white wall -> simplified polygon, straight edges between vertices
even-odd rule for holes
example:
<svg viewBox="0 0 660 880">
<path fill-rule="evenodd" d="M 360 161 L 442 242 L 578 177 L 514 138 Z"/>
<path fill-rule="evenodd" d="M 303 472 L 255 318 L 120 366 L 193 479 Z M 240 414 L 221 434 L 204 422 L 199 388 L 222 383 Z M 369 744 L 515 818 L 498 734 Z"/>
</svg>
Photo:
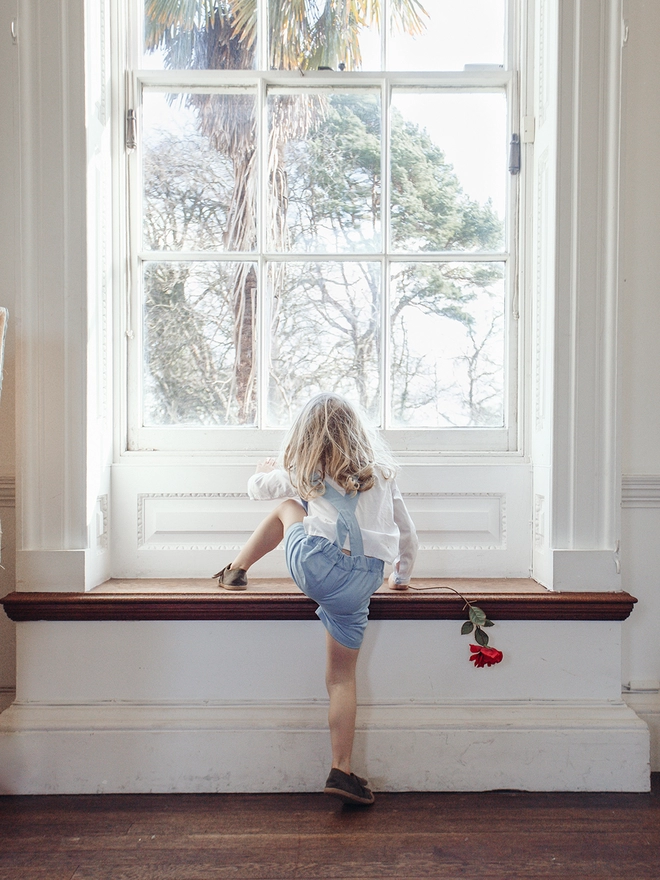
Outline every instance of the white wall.
<svg viewBox="0 0 660 880">
<path fill-rule="evenodd" d="M 622 526 L 622 575 L 624 588 L 639 599 L 639 603 L 623 630 L 623 682 L 647 682 L 649 688 L 660 679 L 660 641 L 657 636 L 660 619 L 660 297 L 660 176 L 658 172 L 660 133 L 660 55 L 657 48 L 660 31 L 660 5 L 654 0 L 627 0 L 625 14 L 629 30 L 624 56 L 621 275 L 621 427 L 624 486 Z M 660 698 L 656 691 L 629 700 L 655 726 L 654 767 L 660 770 Z"/>
<path fill-rule="evenodd" d="M 621 319 L 622 337 L 622 445 L 624 474 L 660 474 L 660 368 L 658 354 L 660 334 L 660 177 L 658 169 L 660 134 L 660 54 L 657 49 L 660 30 L 660 4 L 653 0 L 627 0 L 628 39 L 623 53 L 624 69 L 622 155 Z"/>
<path fill-rule="evenodd" d="M 18 51 L 11 38 L 11 21 L 16 15 L 17 2 L 3 2 L 0 7 L 0 81 L 4 85 L 0 90 L 0 201 L 2 208 L 0 212 L 0 305 L 9 308 L 9 319 L 2 396 L 0 400 L 0 520 L 2 527 L 2 567 L 0 571 L 0 595 L 4 595 L 15 588 L 15 495 L 14 486 L 15 464 L 14 418 L 15 408 L 15 301 L 16 275 L 18 271 L 16 230 L 18 197 L 17 177 L 18 161 L 17 118 L 17 79 Z M 0 614 L 0 708 L 5 693 L 15 685 L 15 627 L 4 614 Z"/>
</svg>

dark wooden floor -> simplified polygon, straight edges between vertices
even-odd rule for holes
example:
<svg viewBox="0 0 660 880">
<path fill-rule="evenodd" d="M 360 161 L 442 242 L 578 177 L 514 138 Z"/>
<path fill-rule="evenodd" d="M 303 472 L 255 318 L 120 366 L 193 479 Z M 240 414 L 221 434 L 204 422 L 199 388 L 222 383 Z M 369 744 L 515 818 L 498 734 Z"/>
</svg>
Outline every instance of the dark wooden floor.
<svg viewBox="0 0 660 880">
<path fill-rule="evenodd" d="M 466 878 L 472 880 L 531 880 L 549 877 L 569 880 L 643 880 L 660 877 L 660 778 L 656 774 L 652 794 L 493 793 L 381 794 L 370 810 L 350 809 L 320 794 L 268 795 L 129 795 L 0 797 L 0 880 L 212 880 L 223 878 L 259 880 L 354 878 L 374 880 L 385 878 Z"/>
</svg>

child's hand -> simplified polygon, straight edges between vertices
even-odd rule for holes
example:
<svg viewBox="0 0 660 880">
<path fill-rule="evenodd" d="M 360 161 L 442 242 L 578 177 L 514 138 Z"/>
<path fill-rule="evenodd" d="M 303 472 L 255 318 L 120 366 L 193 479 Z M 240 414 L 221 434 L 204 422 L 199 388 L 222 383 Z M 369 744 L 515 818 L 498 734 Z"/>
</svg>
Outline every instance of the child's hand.
<svg viewBox="0 0 660 880">
<path fill-rule="evenodd" d="M 396 584 L 396 573 L 392 572 L 389 577 L 388 582 L 389 588 L 393 590 L 404 591 L 409 588 L 409 584 Z"/>
<path fill-rule="evenodd" d="M 273 458 L 268 458 L 263 461 L 258 463 L 256 469 L 256 473 L 267 473 L 272 471 L 276 469 L 276 460 Z"/>
</svg>

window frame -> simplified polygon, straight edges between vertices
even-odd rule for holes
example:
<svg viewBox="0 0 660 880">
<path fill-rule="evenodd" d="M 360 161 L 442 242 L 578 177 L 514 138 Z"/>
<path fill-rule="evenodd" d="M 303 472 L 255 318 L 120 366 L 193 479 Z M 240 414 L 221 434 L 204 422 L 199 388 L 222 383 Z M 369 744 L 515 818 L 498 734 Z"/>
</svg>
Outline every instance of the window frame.
<svg viewBox="0 0 660 880">
<path fill-rule="evenodd" d="M 284 430 L 254 427 L 217 427 L 191 426 L 143 427 L 142 422 L 141 380 L 142 358 L 140 263 L 151 254 L 141 249 L 142 226 L 138 199 L 128 194 L 139 192 L 141 155 L 139 135 L 137 149 L 127 152 L 122 148 L 115 160 L 115 173 L 123 183 L 115 188 L 119 228 L 116 233 L 122 247 L 125 270 L 119 278 L 121 345 L 117 357 L 120 419 L 117 437 L 119 455 L 158 453 L 232 454 L 242 450 L 261 454 L 279 448 Z M 489 261 L 501 256 L 510 264 L 505 293 L 505 349 L 506 353 L 504 399 L 505 428 L 415 428 L 383 430 L 383 435 L 398 455 L 438 452 L 470 456 L 521 456 L 526 428 L 520 414 L 524 397 L 523 340 L 520 296 L 520 226 L 526 213 L 523 204 L 526 192 L 523 167 L 520 174 L 507 176 L 507 223 L 504 255 L 488 255 Z M 507 137 L 520 126 L 520 0 L 508 0 L 506 59 L 505 68 L 434 73 L 305 71 L 305 88 L 347 87 L 379 87 L 385 119 L 392 88 L 451 90 L 458 88 L 505 91 L 508 111 Z M 120 22 L 127 36 L 124 44 L 115 46 L 114 61 L 125 72 L 125 88 L 117 90 L 117 122 L 122 131 L 127 109 L 138 108 L 138 127 L 141 123 L 141 96 L 145 88 L 183 90 L 195 87 L 206 89 L 220 85 L 257 88 L 260 108 L 266 100 L 268 87 L 283 88 L 301 84 L 299 71 L 148 70 L 138 68 L 142 5 L 141 0 L 118 1 Z M 387 253 L 386 229 L 383 230 L 383 250 L 361 256 L 363 260 L 386 262 L 483 261 L 484 254 L 449 252 L 415 254 Z M 257 342 L 263 353 L 266 308 L 262 308 Z M 202 259 L 228 260 L 237 255 L 203 252 Z M 381 371 L 390 345 L 387 335 L 382 333 Z M 160 257 L 182 258 L 195 252 L 157 252 Z M 272 255 L 255 252 L 255 259 L 264 263 Z M 382 173 L 384 197 L 389 183 L 389 173 Z M 343 259 L 342 255 L 323 255 L 324 259 Z M 381 388 L 383 402 L 388 390 Z M 258 133 L 263 145 L 265 133 Z M 293 259 L 303 255 L 285 254 Z"/>
</svg>

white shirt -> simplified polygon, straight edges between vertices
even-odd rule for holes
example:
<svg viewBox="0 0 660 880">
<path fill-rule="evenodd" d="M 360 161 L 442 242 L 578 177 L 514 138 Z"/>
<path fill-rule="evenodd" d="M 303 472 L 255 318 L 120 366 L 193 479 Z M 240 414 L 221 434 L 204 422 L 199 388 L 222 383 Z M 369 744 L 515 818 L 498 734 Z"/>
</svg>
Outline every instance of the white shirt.
<svg viewBox="0 0 660 880">
<path fill-rule="evenodd" d="M 386 480 L 377 469 L 375 473 L 376 483 L 370 490 L 359 493 L 355 514 L 362 536 L 365 555 L 378 558 L 395 566 L 397 584 L 409 583 L 417 551 L 418 544 L 416 530 L 394 479 Z M 267 500 L 299 497 L 284 470 L 276 469 L 267 473 L 256 473 L 248 480 L 248 496 L 254 500 Z M 331 502 L 321 496 L 308 501 L 308 513 L 303 520 L 303 526 L 307 534 L 321 536 L 335 544 L 337 537 L 336 526 L 338 513 Z M 343 495 L 343 491 L 333 480 L 328 479 L 329 483 Z M 348 536 L 345 547 L 349 549 Z"/>
</svg>

